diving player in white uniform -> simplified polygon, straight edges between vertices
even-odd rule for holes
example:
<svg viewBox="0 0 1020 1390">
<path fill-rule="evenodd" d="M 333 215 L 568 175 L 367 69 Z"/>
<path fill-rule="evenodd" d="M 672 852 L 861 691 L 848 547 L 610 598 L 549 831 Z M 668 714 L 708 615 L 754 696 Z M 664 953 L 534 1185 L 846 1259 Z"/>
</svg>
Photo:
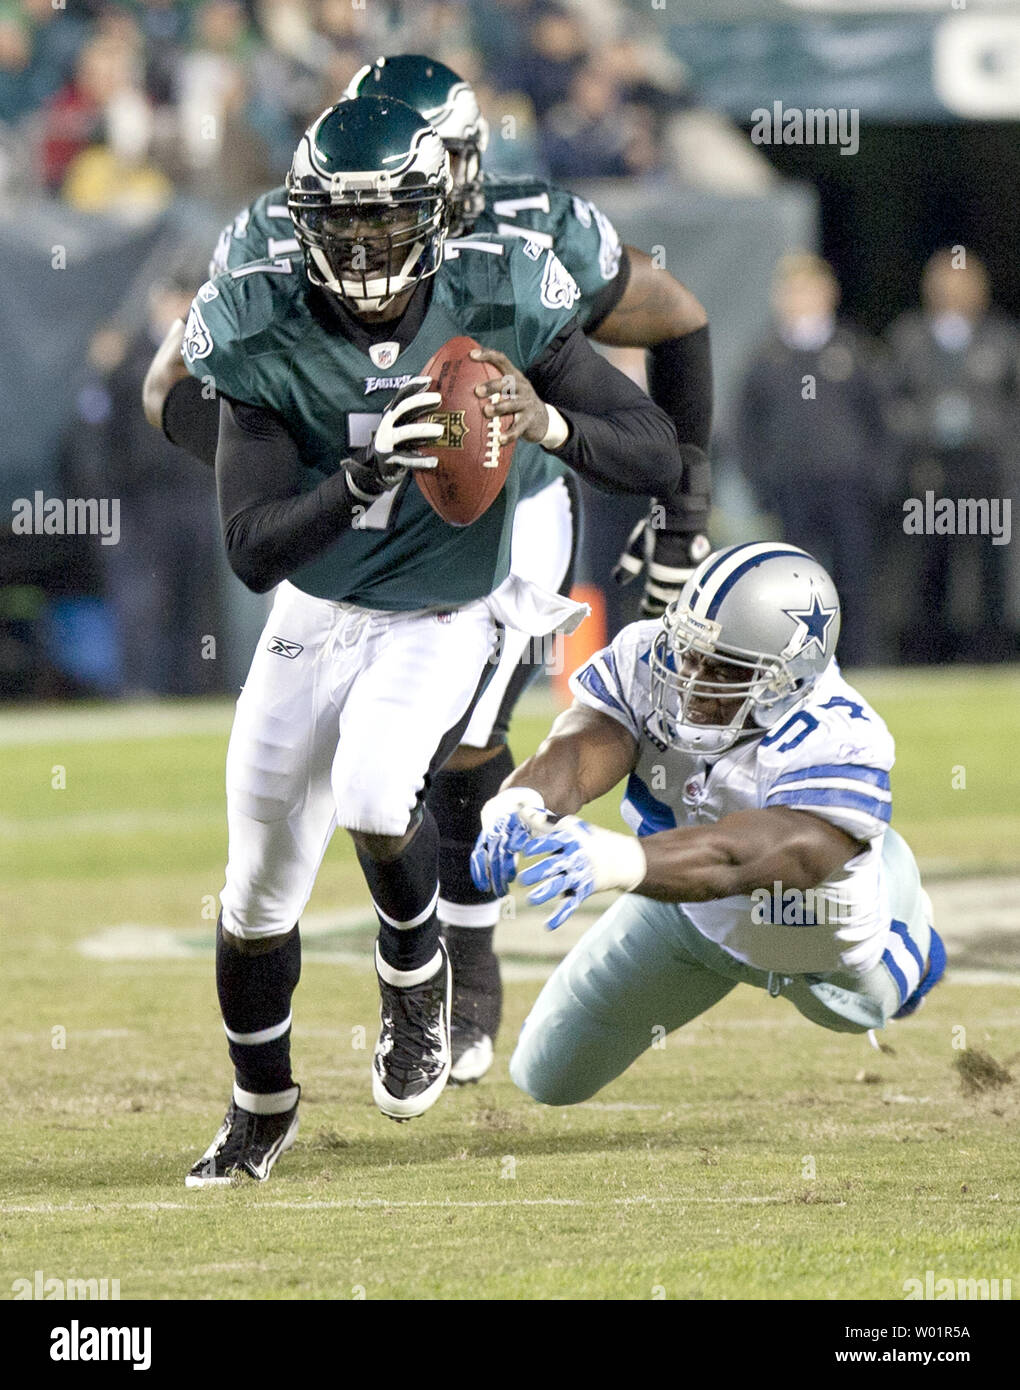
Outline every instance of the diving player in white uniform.
<svg viewBox="0 0 1020 1390">
<path fill-rule="evenodd" d="M 594 891 L 625 891 L 553 972 L 524 1025 L 510 1068 L 515 1084 L 545 1104 L 571 1104 L 587 1099 L 622 1072 L 655 1040 L 705 1011 L 742 981 L 788 998 L 807 1018 L 835 1031 L 864 1032 L 912 1012 L 945 971 L 945 954 L 909 846 L 890 828 L 893 739 L 877 712 L 841 677 L 834 656 L 840 623 L 840 599 L 819 562 L 794 546 L 763 541 L 715 552 L 698 567 L 662 620 L 633 623 L 570 678 L 575 701 L 534 756 L 520 766 L 486 807 L 471 869 L 477 881 L 503 894 L 516 872 L 517 854 L 547 856 L 520 872 L 536 903 L 560 900 L 548 924 L 556 928 Z M 627 776 L 622 813 L 637 837 L 596 828 L 575 814 Z"/>
</svg>

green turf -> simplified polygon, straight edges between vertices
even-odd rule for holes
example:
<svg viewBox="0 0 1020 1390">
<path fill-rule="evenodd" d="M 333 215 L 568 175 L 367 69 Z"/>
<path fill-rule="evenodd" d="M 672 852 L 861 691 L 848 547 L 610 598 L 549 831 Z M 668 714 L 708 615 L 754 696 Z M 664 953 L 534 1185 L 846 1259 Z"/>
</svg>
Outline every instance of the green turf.
<svg viewBox="0 0 1020 1390">
<path fill-rule="evenodd" d="M 505 1071 L 510 1046 L 539 984 L 512 981 L 494 1074 L 480 1086 L 446 1093 L 433 1112 L 407 1127 L 387 1123 L 371 1106 L 368 1066 L 378 1009 L 371 967 L 307 963 L 296 1002 L 295 1059 L 304 1090 L 301 1138 L 265 1187 L 186 1192 L 181 1177 L 217 1127 L 230 1085 L 209 957 L 151 962 L 83 958 L 75 943 L 109 925 L 134 922 L 210 937 L 209 902 L 222 885 L 225 706 L 0 715 L 3 961 L 4 1130 L 0 1139 L 0 1297 L 22 1276 L 119 1278 L 123 1297 L 899 1298 L 908 1278 L 1010 1278 L 1020 1292 L 1016 1082 L 966 1095 L 956 1066 L 961 1035 L 1020 1075 L 1018 987 L 947 982 L 917 1018 L 888 1030 L 895 1055 L 875 1053 L 864 1040 L 814 1029 L 785 1004 L 741 988 L 587 1104 L 558 1111 L 537 1106 L 515 1090 Z M 894 821 L 921 857 L 945 870 L 1008 869 L 1016 863 L 1020 705 L 1013 672 L 950 672 L 861 678 L 898 737 Z M 337 837 L 310 908 L 322 912 L 366 902 L 350 849 Z M 514 729 L 518 755 L 533 747 L 549 723 L 549 708 L 533 698 Z M 966 788 L 952 788 L 953 767 L 964 767 Z M 53 788 L 54 766 L 65 768 L 66 788 Z M 613 798 L 598 813 L 618 824 Z"/>
</svg>

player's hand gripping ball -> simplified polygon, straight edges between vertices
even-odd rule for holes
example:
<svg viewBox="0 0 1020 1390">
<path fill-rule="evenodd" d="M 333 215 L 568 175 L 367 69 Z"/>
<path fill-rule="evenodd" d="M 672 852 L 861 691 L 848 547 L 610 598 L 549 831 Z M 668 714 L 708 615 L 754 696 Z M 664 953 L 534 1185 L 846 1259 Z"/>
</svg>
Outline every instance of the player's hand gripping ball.
<svg viewBox="0 0 1020 1390">
<path fill-rule="evenodd" d="M 464 336 L 449 340 L 427 363 L 422 374 L 431 378 L 432 389 L 440 394 L 441 404 L 426 417 L 443 428 L 442 435 L 428 444 L 429 452 L 439 458 L 438 466 L 428 473 L 415 473 L 419 488 L 436 513 L 451 525 L 466 526 L 477 520 L 492 505 L 503 488 L 510 467 L 517 435 L 507 438 L 500 430 L 508 424 L 505 413 L 488 415 L 487 392 L 499 392 L 504 385 L 505 372 L 488 358 L 503 356 L 483 351 L 474 339 Z"/>
</svg>

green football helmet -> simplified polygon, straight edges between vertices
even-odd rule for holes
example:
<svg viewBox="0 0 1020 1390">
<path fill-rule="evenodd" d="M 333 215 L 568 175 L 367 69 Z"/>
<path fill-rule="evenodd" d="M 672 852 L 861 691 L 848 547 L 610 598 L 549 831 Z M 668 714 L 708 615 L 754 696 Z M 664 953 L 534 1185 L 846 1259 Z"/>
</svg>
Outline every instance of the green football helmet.
<svg viewBox="0 0 1020 1390">
<path fill-rule="evenodd" d="M 451 157 L 451 170 L 454 182 L 452 235 L 460 235 L 468 231 L 484 209 L 485 197 L 482 183 L 481 158 L 488 144 L 489 128 L 471 86 L 446 65 L 422 55 L 403 54 L 381 58 L 359 70 L 346 89 L 347 98 L 370 94 L 394 97 L 420 111 L 438 133 Z"/>
<path fill-rule="evenodd" d="M 452 184 L 449 157 L 438 135 L 420 113 L 399 100 L 378 95 L 343 100 L 325 111 L 303 135 L 287 178 L 288 206 L 303 251 L 310 281 L 334 294 L 358 314 L 371 314 L 384 309 L 391 300 L 439 270 L 448 233 Z"/>
</svg>

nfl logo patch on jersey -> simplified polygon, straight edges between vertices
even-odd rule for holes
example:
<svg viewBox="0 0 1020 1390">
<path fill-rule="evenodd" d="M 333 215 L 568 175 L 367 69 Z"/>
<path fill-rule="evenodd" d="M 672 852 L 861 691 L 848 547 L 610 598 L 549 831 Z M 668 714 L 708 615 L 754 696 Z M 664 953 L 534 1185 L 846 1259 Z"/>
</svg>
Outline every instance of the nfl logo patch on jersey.
<svg viewBox="0 0 1020 1390">
<path fill-rule="evenodd" d="M 705 797 L 705 787 L 703 779 L 699 777 L 692 777 L 685 783 L 682 796 L 684 804 L 692 807 L 697 806 Z"/>
<path fill-rule="evenodd" d="M 396 360 L 400 351 L 400 345 L 396 342 L 384 342 L 386 343 L 372 344 L 369 348 L 369 355 L 374 365 L 381 369 L 389 368 Z"/>
</svg>

